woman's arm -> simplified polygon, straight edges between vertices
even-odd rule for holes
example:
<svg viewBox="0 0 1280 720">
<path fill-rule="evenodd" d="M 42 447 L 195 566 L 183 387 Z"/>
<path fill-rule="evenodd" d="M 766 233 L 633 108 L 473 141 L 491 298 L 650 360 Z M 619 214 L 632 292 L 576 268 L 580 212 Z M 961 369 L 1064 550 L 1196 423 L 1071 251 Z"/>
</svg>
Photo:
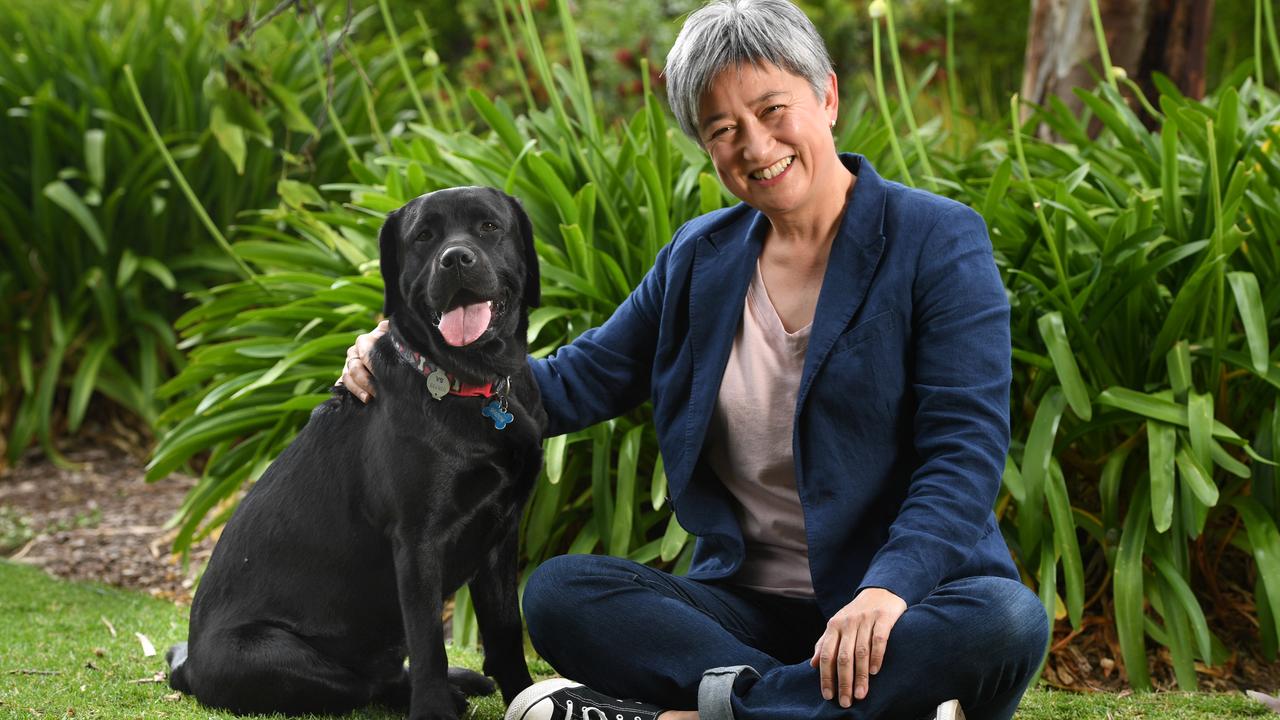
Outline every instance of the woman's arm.
<svg viewBox="0 0 1280 720">
<path fill-rule="evenodd" d="M 549 422 L 546 435 L 553 436 L 576 431 L 619 415 L 642 403 L 650 395 L 650 381 L 665 293 L 667 264 L 674 240 L 659 251 L 654 264 L 636 288 L 603 325 L 588 330 L 544 360 L 531 360 L 531 367 L 539 386 Z"/>
<path fill-rule="evenodd" d="M 876 586 L 890 590 L 911 606 L 924 598 L 948 573 L 964 563 L 983 534 L 1000 487 L 1009 440 L 1009 394 L 1011 374 L 1010 308 L 982 218 L 968 207 L 958 207 L 940 217 L 919 256 L 913 295 L 913 366 L 910 370 L 916 402 L 913 424 L 914 449 L 921 462 L 911 476 L 907 497 L 890 529 L 889 538 L 874 557 L 859 589 Z"/>
</svg>

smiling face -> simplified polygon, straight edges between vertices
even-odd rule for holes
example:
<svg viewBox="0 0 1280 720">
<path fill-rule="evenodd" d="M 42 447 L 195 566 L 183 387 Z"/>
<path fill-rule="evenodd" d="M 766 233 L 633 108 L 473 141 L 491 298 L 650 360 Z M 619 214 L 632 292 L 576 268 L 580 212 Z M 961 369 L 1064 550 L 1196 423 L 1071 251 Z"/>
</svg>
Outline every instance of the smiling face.
<svg viewBox="0 0 1280 720">
<path fill-rule="evenodd" d="M 744 64 L 721 72 L 701 99 L 698 116 L 699 136 L 726 188 L 734 195 L 775 221 L 822 212 L 821 205 L 829 201 L 842 169 L 830 130 L 838 109 L 835 74 L 828 77 L 825 99 L 819 101 L 807 80 L 771 65 Z"/>
<path fill-rule="evenodd" d="M 521 279 L 515 268 L 519 251 L 517 226 L 508 207 L 487 193 L 465 199 L 457 189 L 430 194 L 419 207 L 414 223 L 402 239 L 406 271 L 399 279 L 401 291 L 418 315 L 428 317 L 445 342 L 454 347 L 468 346 L 499 329 L 509 302 L 518 290 Z"/>
<path fill-rule="evenodd" d="M 480 372 L 477 362 L 490 365 L 495 356 L 511 355 L 523 361 L 525 310 L 538 304 L 537 269 L 529 220 L 515 199 L 490 188 L 453 188 L 418 197 L 389 217 L 381 235 L 383 276 L 387 294 L 386 312 L 411 346 L 451 370 Z"/>
</svg>

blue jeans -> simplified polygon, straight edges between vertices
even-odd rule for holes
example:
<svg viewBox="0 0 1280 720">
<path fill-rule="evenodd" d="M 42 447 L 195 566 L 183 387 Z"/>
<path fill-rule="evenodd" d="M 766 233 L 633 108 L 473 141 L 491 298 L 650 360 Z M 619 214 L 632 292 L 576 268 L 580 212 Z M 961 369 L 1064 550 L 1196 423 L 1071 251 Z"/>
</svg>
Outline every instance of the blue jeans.
<svg viewBox="0 0 1280 720">
<path fill-rule="evenodd" d="M 902 615 L 891 631 L 881 671 L 870 679 L 867 697 L 846 709 L 821 697 L 818 671 L 808 661 L 827 621 L 813 601 L 770 596 L 724 583 L 689 580 L 616 557 L 571 554 L 550 559 L 534 571 L 526 586 L 522 605 L 534 649 L 562 675 L 606 694 L 653 703 L 667 709 L 699 709 L 699 686 L 708 669 L 746 665 L 760 674 L 744 673 L 725 693 L 735 719 L 928 718 L 940 702 L 958 698 L 969 720 L 1010 719 L 1047 647 L 1048 631 L 1046 612 L 1036 596 L 1022 584 L 1005 578 L 976 577 L 945 583 Z M 705 687 L 702 714 L 707 715 Z"/>
</svg>

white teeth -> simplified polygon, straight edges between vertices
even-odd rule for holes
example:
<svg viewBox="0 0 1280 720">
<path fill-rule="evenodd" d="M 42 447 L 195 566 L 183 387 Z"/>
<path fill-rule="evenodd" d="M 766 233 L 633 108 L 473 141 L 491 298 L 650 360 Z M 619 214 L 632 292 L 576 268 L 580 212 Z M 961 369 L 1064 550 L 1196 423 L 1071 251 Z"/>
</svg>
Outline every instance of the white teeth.
<svg viewBox="0 0 1280 720">
<path fill-rule="evenodd" d="M 751 177 L 757 179 L 768 180 L 782 173 L 794 160 L 794 156 L 790 156 L 781 160 L 772 166 L 761 171 L 751 173 Z"/>
</svg>

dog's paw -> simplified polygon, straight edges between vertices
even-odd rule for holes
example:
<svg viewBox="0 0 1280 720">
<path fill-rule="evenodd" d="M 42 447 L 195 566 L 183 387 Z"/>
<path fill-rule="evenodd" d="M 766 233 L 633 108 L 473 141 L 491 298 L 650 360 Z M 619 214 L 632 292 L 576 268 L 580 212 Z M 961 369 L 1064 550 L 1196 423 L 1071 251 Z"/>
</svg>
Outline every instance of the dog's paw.
<svg viewBox="0 0 1280 720">
<path fill-rule="evenodd" d="M 432 703 L 433 707 L 423 710 L 411 710 L 408 720 L 454 720 L 458 718 L 465 717 L 468 711 L 468 698 L 455 688 L 451 687 L 448 692 L 448 699 L 442 703 Z"/>
<path fill-rule="evenodd" d="M 174 671 L 186 661 L 188 653 L 188 643 L 184 641 L 175 644 L 169 648 L 165 655 L 165 659 L 170 671 Z"/>
<path fill-rule="evenodd" d="M 496 686 L 494 682 L 484 675 L 469 669 L 458 667 L 448 667 L 448 680 L 452 687 L 466 696 L 490 695 L 496 691 Z"/>
</svg>

